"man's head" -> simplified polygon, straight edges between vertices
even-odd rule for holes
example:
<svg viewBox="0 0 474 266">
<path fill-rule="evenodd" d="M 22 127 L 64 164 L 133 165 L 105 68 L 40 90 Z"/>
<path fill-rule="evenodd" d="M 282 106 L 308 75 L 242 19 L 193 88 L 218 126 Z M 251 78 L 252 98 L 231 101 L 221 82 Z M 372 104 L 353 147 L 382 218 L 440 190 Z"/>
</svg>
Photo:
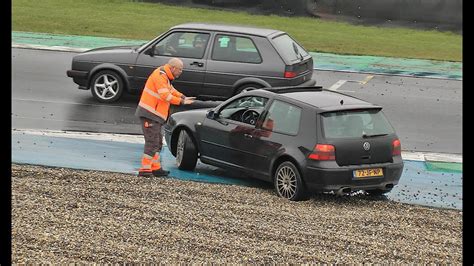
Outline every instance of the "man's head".
<svg viewBox="0 0 474 266">
<path fill-rule="evenodd" d="M 183 69 L 183 63 L 180 59 L 176 58 L 171 58 L 168 62 L 169 66 L 170 64 L 170 69 L 174 77 L 174 78 L 178 78 L 181 74 Z"/>
</svg>

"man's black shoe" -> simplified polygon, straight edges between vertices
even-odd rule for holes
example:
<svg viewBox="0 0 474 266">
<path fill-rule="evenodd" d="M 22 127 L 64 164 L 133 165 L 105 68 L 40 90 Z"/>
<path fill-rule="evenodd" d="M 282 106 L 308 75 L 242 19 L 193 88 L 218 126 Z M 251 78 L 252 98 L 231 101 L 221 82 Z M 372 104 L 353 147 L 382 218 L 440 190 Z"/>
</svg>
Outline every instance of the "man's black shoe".
<svg viewBox="0 0 474 266">
<path fill-rule="evenodd" d="M 169 174 L 169 171 L 164 170 L 161 168 L 157 170 L 153 170 L 152 172 L 155 177 L 159 177 L 166 176 Z"/>
<path fill-rule="evenodd" d="M 139 177 L 152 177 L 154 176 L 152 172 L 150 171 L 139 171 L 138 174 Z"/>
</svg>

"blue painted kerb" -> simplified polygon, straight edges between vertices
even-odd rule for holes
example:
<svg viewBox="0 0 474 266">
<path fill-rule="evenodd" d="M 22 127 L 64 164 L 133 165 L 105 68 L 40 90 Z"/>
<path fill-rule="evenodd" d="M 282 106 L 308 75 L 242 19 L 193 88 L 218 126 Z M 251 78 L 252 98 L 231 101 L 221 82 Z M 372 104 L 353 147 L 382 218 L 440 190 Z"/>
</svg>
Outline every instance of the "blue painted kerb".
<svg viewBox="0 0 474 266">
<path fill-rule="evenodd" d="M 23 134 L 15 132 L 12 136 L 12 163 L 39 165 L 79 169 L 118 172 L 136 175 L 139 167 L 143 149 L 143 144 L 138 144 L 114 141 L 105 141 Z M 405 164 L 404 170 L 399 183 L 387 196 L 389 199 L 400 202 L 443 208 L 462 209 L 462 173 L 429 172 L 423 162 L 404 160 Z M 199 163 L 194 172 L 179 170 L 175 164 L 175 159 L 165 146 L 161 154 L 162 165 L 164 169 L 170 170 L 170 176 L 180 179 L 204 182 L 250 186 L 261 186 L 261 182 L 253 179 L 231 175 L 229 171 Z"/>
</svg>

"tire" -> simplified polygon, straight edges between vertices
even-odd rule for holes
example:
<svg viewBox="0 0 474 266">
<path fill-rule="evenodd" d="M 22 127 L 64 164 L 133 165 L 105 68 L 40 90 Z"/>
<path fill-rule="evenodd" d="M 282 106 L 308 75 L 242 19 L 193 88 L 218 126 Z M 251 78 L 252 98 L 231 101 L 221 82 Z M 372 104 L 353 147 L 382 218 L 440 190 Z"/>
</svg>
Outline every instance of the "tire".
<svg viewBox="0 0 474 266">
<path fill-rule="evenodd" d="M 246 84 L 241 86 L 236 89 L 234 95 L 236 95 L 240 93 L 248 91 L 262 88 L 262 86 L 257 84 Z"/>
<path fill-rule="evenodd" d="M 114 71 L 108 70 L 102 70 L 95 74 L 91 82 L 90 88 L 93 96 L 97 101 L 104 103 L 111 103 L 117 101 L 121 96 L 124 90 L 124 84 L 122 79 L 120 75 Z"/>
<path fill-rule="evenodd" d="M 184 170 L 188 170 L 192 171 L 195 167 L 197 162 L 197 150 L 194 144 L 186 131 L 187 130 L 181 130 L 179 133 L 176 149 L 176 163 L 179 169 Z"/>
<path fill-rule="evenodd" d="M 293 163 L 289 161 L 285 161 L 279 165 L 273 177 L 274 185 L 276 192 L 279 197 L 285 198 L 291 201 L 298 201 L 307 199 L 307 193 L 301 178 L 299 171 Z"/>
<path fill-rule="evenodd" d="M 392 189 L 386 190 L 378 189 L 374 189 L 372 190 L 368 190 L 364 191 L 367 193 L 371 196 L 381 196 L 385 194 L 390 192 L 391 190 Z"/>
</svg>

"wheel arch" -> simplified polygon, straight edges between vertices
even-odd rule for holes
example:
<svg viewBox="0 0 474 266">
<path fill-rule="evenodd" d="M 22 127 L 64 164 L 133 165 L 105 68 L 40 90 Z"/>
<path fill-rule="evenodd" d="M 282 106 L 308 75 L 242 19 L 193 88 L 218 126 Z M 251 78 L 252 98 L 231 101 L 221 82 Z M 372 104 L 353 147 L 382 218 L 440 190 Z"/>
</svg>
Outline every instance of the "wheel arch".
<svg viewBox="0 0 474 266">
<path fill-rule="evenodd" d="M 251 77 L 246 77 L 235 82 L 233 85 L 234 90 L 233 91 L 233 95 L 235 95 L 239 89 L 243 86 L 252 84 L 256 84 L 261 86 L 264 87 L 271 87 L 271 85 L 267 82 L 259 78 Z"/>
<path fill-rule="evenodd" d="M 191 130 L 188 126 L 184 125 L 178 125 L 173 131 L 170 140 L 171 143 L 168 143 L 169 146 L 170 144 L 170 150 L 173 156 L 177 156 L 176 155 L 177 142 L 179 137 L 179 133 L 181 130 L 185 130 L 193 143 L 199 155 L 199 147 L 195 138 L 193 130 Z"/>
<path fill-rule="evenodd" d="M 121 68 L 113 64 L 108 63 L 104 63 L 98 65 L 91 69 L 89 73 L 88 81 L 87 84 L 87 88 L 90 89 L 91 83 L 94 76 L 99 72 L 105 70 L 113 71 L 115 72 L 121 77 L 125 87 L 124 89 L 129 92 L 130 90 L 130 84 L 127 73 Z"/>
<path fill-rule="evenodd" d="M 305 181 L 303 176 L 303 172 L 302 171 L 301 166 L 296 159 L 291 156 L 287 154 L 283 154 L 281 155 L 273 161 L 271 168 L 271 174 L 270 176 L 273 183 L 274 181 L 274 179 L 275 173 L 278 167 L 282 162 L 289 161 L 293 163 L 299 172 L 300 173 L 300 177 L 303 182 L 303 185 L 306 187 Z"/>
</svg>

